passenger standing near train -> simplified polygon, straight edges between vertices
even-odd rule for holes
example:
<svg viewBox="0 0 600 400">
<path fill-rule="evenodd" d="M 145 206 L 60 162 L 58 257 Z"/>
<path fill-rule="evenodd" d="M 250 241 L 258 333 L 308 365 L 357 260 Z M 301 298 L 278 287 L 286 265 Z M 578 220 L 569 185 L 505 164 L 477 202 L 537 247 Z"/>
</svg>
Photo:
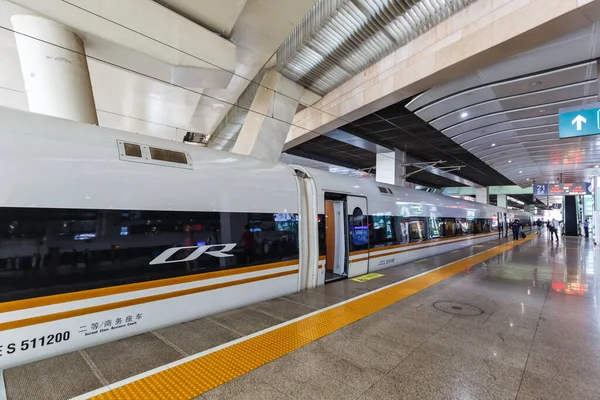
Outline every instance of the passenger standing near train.
<svg viewBox="0 0 600 400">
<path fill-rule="evenodd" d="M 556 240 L 557 242 L 559 241 L 558 236 L 558 231 L 560 227 L 559 223 L 553 218 L 551 222 L 550 223 L 550 234 L 551 232 L 550 239 L 552 240 L 554 235 L 556 236 Z"/>
<path fill-rule="evenodd" d="M 499 222 L 498 225 L 498 234 L 500 240 L 502 237 L 503 230 L 503 226 L 502 222 Z"/>
<path fill-rule="evenodd" d="M 536 224 L 537 234 L 540 235 L 541 235 L 542 231 L 542 221 L 538 218 L 537 222 L 536 220 Z"/>
<path fill-rule="evenodd" d="M 587 219 L 584 222 L 583 227 L 584 225 L 585 238 L 589 238 L 589 223 Z"/>
<path fill-rule="evenodd" d="M 518 219 L 517 219 L 513 221 L 512 226 L 513 236 L 513 240 L 519 240 L 519 234 L 521 227 L 520 223 Z"/>
</svg>

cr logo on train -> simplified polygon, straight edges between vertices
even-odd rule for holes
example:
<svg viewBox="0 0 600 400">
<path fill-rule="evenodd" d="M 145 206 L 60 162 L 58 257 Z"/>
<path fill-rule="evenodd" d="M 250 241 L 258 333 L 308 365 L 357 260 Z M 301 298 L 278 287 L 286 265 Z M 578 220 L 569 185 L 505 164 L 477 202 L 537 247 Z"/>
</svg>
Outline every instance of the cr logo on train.
<svg viewBox="0 0 600 400">
<path fill-rule="evenodd" d="M 150 265 L 190 261 L 194 260 L 205 254 L 218 258 L 231 257 L 235 255 L 227 253 L 237 246 L 235 243 L 231 244 L 221 244 L 197 246 L 177 247 L 168 249 L 162 253 L 150 262 Z M 169 258 L 173 256 L 176 252 L 187 249 L 197 249 L 184 259 L 169 260 Z M 223 246 L 223 249 L 209 251 L 209 249 L 216 247 L 220 247 Z"/>
</svg>

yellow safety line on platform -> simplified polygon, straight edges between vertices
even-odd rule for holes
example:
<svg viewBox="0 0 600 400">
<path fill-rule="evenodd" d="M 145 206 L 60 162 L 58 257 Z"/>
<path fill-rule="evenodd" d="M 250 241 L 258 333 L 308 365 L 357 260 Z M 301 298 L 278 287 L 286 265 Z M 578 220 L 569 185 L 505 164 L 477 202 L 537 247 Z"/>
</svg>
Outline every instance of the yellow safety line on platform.
<svg viewBox="0 0 600 400">
<path fill-rule="evenodd" d="M 358 282 L 364 282 L 372 280 L 384 276 L 384 274 L 376 273 L 371 273 L 353 278 L 350 279 L 350 280 Z"/>
<path fill-rule="evenodd" d="M 105 392 L 93 398 L 97 400 L 146 399 L 190 399 L 238 377 L 350 324 L 461 272 L 531 239 L 533 235 L 525 239 L 498 246 L 407 280 L 399 282 L 308 316 L 240 342 L 173 367 Z"/>
</svg>

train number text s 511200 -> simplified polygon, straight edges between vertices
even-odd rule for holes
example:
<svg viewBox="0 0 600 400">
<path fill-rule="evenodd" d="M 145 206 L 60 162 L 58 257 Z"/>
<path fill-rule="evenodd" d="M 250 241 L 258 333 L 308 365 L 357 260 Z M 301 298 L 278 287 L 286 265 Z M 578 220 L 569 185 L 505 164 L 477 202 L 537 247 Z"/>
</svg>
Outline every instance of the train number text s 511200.
<svg viewBox="0 0 600 400">
<path fill-rule="evenodd" d="M 29 339 L 25 339 L 18 343 L 0 344 L 0 357 L 13 354 L 19 352 L 29 351 L 40 347 L 49 346 L 70 340 L 71 335 L 70 331 L 65 331 Z"/>
</svg>

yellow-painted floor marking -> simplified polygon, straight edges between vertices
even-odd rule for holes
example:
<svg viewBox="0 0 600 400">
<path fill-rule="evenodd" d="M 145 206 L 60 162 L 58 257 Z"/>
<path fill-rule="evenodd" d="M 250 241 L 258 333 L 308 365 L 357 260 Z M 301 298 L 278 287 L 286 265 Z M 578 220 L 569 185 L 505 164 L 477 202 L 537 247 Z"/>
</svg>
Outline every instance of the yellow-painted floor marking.
<svg viewBox="0 0 600 400">
<path fill-rule="evenodd" d="M 419 263 L 424 262 L 429 260 L 429 258 L 424 258 L 426 259 L 422 259 L 414 262 Z"/>
<path fill-rule="evenodd" d="M 352 323 L 461 272 L 531 239 L 533 235 L 523 240 L 498 246 L 405 281 L 396 283 L 326 310 L 205 355 L 106 392 L 93 398 L 98 400 L 145 399 L 190 399 L 249 372 L 261 366 Z"/>
<path fill-rule="evenodd" d="M 481 248 L 485 246 L 482 245 L 475 245 L 471 247 L 477 248 Z"/>
<path fill-rule="evenodd" d="M 351 280 L 359 282 L 364 282 L 384 276 L 384 274 L 374 273 L 370 273 L 358 277 L 352 278 L 351 279 Z"/>
<path fill-rule="evenodd" d="M 450 253 L 457 253 L 461 250 L 455 250 Z"/>
</svg>

